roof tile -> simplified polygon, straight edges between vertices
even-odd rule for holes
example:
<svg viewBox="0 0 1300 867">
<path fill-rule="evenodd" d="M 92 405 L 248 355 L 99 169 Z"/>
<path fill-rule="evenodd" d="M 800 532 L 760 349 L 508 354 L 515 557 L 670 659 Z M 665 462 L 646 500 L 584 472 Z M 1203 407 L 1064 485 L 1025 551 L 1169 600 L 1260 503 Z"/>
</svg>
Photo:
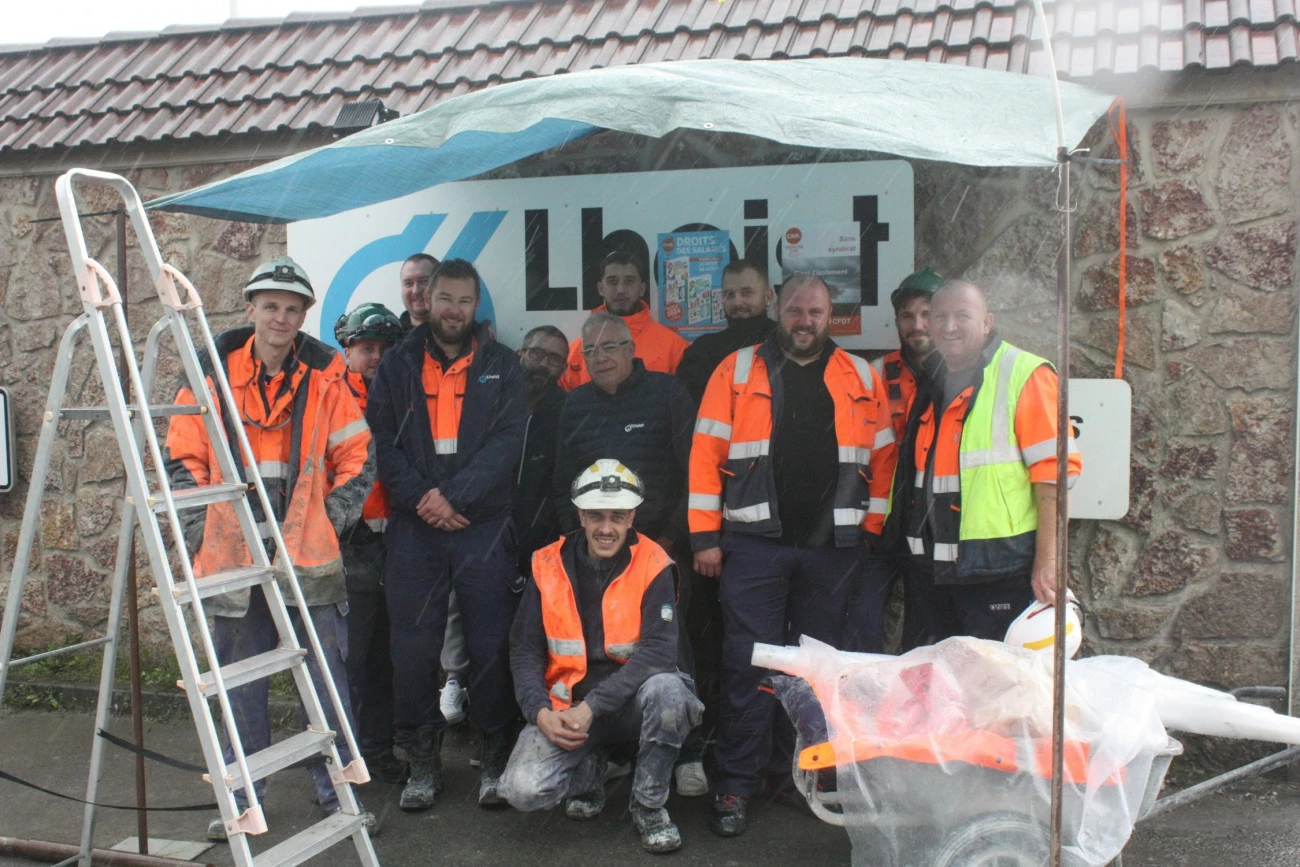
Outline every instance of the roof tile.
<svg viewBox="0 0 1300 867">
<path fill-rule="evenodd" d="M 924 60 L 1043 75 L 1047 61 L 1031 0 L 527 0 L 470 1 L 457 7 L 441 3 L 348 15 L 312 14 L 271 21 L 237 21 L 215 28 L 174 28 L 159 34 L 121 35 L 106 40 L 0 50 L 0 151 L 327 127 L 348 99 L 377 97 L 404 115 L 424 109 L 444 99 L 504 81 L 609 66 L 683 59 L 848 56 Z M 1047 27 L 1054 35 L 1055 60 L 1061 73 L 1076 80 L 1098 75 L 1250 65 L 1264 67 L 1297 61 L 1296 0 L 1046 0 Z"/>
</svg>

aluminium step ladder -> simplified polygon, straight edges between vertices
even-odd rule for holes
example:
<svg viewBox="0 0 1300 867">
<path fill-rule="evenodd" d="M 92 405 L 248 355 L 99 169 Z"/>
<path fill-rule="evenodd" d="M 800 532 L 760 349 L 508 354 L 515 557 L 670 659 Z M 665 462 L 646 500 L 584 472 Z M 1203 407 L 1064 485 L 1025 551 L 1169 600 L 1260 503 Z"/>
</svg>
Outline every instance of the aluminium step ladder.
<svg viewBox="0 0 1300 867">
<path fill-rule="evenodd" d="M 379 865 L 351 787 L 370 779 L 334 684 L 326 671 L 327 696 L 354 760 L 343 768 L 327 718 L 307 667 L 308 650 L 299 645 L 276 575 L 278 569 L 298 608 L 307 611 L 293 567 L 285 555 L 274 566 L 267 554 L 248 498 L 258 496 L 264 516 L 274 514 L 242 423 L 232 424 L 247 484 L 242 482 L 218 409 L 240 418 L 222 364 L 211 364 L 216 397 L 208 389 L 190 328 L 193 324 L 210 359 L 218 356 L 198 291 L 178 270 L 163 262 L 138 193 L 124 177 L 92 170 L 72 169 L 57 180 L 56 193 L 84 310 L 69 326 L 60 344 L 35 458 L 0 634 L 0 695 L 9 670 L 21 663 L 102 644 L 104 648 L 95 731 L 108 725 L 131 542 L 137 526 L 151 566 L 202 749 L 236 866 L 241 867 L 295 865 L 350 838 L 363 866 Z M 105 635 L 99 638 L 11 662 L 31 548 L 37 527 L 52 448 L 62 419 L 111 419 L 125 466 L 126 495 Z M 103 266 L 88 255 L 72 185 L 81 179 L 107 185 L 122 198 L 164 311 L 146 340 L 142 364 L 138 364 L 117 286 Z M 342 809 L 271 848 L 254 855 L 249 839 L 268 830 L 253 783 L 297 762 L 323 756 Z M 227 690 L 282 671 L 291 672 L 309 721 L 307 730 L 250 755 L 242 748 Z M 202 600 L 231 590 L 262 587 L 279 637 L 278 648 L 242 661 L 218 660 Z M 219 502 L 233 503 L 252 563 L 226 572 L 196 577 L 184 541 L 179 513 Z M 202 487 L 172 490 L 164 465 L 154 420 L 192 413 L 202 417 L 222 481 Z M 107 402 L 103 407 L 64 407 L 64 400 L 77 341 L 83 331 L 88 331 Z M 170 331 L 195 405 L 150 404 L 161 337 Z M 91 752 L 80 853 L 66 862 L 90 866 L 104 739 L 95 736 Z M 310 617 L 302 616 L 302 629 L 313 658 L 325 658 Z M 211 701 L 215 699 L 235 761 L 225 762 Z M 110 332 L 124 350 L 127 383 L 120 379 Z M 267 517 L 275 549 L 283 554 L 286 546 L 277 521 Z M 243 787 L 248 809 L 239 812 L 233 793 Z M 162 521 L 169 528 L 176 570 L 163 537 Z M 195 650 L 195 636 L 203 656 L 202 666 Z"/>
</svg>

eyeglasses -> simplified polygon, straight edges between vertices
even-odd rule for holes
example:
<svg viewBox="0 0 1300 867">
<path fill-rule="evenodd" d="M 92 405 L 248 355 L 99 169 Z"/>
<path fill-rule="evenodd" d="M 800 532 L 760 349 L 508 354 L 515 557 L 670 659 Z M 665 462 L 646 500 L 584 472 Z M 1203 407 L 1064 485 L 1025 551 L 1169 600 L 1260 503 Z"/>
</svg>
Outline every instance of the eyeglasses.
<svg viewBox="0 0 1300 867">
<path fill-rule="evenodd" d="M 617 354 L 621 348 L 633 342 L 629 339 L 618 341 L 609 341 L 593 345 L 585 345 L 582 349 L 582 354 L 587 358 L 592 358 L 599 354 L 610 356 Z"/>
<path fill-rule="evenodd" d="M 540 347 L 530 347 L 524 351 L 525 356 L 531 361 L 539 364 L 544 362 L 553 367 L 557 367 L 564 366 L 567 362 L 566 357 L 560 354 L 554 352 L 550 352 Z"/>
</svg>

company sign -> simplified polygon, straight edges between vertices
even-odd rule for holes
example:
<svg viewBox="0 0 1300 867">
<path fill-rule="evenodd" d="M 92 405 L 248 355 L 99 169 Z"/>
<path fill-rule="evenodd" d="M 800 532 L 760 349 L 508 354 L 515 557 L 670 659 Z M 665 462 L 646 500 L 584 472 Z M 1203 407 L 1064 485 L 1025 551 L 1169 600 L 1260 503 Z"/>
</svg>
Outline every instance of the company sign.
<svg viewBox="0 0 1300 867">
<path fill-rule="evenodd" d="M 860 314 L 852 328 L 837 328 L 836 340 L 846 348 L 881 349 L 897 346 L 888 294 L 913 268 L 913 174 L 907 161 L 886 160 L 833 164 L 627 173 L 448 183 L 396 200 L 322 219 L 292 223 L 288 228 L 289 253 L 308 271 L 321 301 L 310 310 L 306 328 L 330 341 L 336 317 L 363 301 L 379 301 L 400 313 L 399 271 L 403 259 L 416 252 L 474 261 L 486 286 L 478 317 L 492 320 L 502 340 L 516 346 L 527 329 L 549 323 L 575 338 L 587 311 L 601 303 L 598 290 L 600 260 L 613 249 L 629 250 L 646 264 L 650 287 L 647 302 L 661 322 L 670 300 L 660 261 L 663 234 L 715 232 L 728 239 L 729 254 L 766 262 L 774 281 L 782 277 L 785 239 L 823 224 L 852 224 L 857 236 L 855 269 L 861 277 L 836 300 L 837 312 L 855 305 Z M 712 304 L 697 298 L 697 320 L 707 308 L 712 321 Z"/>
</svg>

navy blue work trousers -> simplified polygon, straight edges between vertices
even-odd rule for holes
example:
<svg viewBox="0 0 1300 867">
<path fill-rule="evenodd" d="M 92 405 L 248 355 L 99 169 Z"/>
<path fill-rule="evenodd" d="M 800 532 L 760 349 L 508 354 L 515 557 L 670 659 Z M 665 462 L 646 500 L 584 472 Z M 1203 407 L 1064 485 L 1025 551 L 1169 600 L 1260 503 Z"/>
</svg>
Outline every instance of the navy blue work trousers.
<svg viewBox="0 0 1300 867">
<path fill-rule="evenodd" d="M 218 658 L 223 666 L 273 650 L 281 644 L 262 587 L 253 587 L 248 609 L 243 617 L 214 616 L 213 639 Z M 308 611 L 326 659 L 326 668 L 338 691 L 349 726 L 353 725 L 345 663 L 348 647 L 345 604 L 309 606 Z M 269 680 L 265 678 L 229 690 L 229 699 L 246 757 L 272 745 L 269 715 Z M 304 635 L 301 610 L 288 605 L 291 622 L 300 646 L 308 649 L 307 666 L 330 728 L 338 733 L 335 743 L 343 766 L 349 765 L 352 758 L 328 694 L 323 672 Z M 330 811 L 338 806 L 338 799 L 323 758 L 315 758 L 308 763 L 316 794 L 322 806 Z M 244 789 L 235 791 L 235 799 L 241 810 L 247 807 Z M 227 766 L 234 763 L 234 753 L 228 743 L 222 752 Z M 266 781 L 262 779 L 254 783 L 259 800 L 264 796 Z M 300 704 L 300 714 L 304 730 L 310 722 Z"/>
<path fill-rule="evenodd" d="M 997 641 L 1002 641 L 1010 624 L 1035 600 L 1029 573 L 1010 574 L 977 583 L 959 584 L 934 584 L 932 563 L 926 557 L 912 556 L 909 560 L 908 583 L 914 588 L 923 612 L 916 636 L 916 646 L 934 644 L 953 636 L 967 636 Z"/>
<path fill-rule="evenodd" d="M 439 660 L 445 637 L 449 595 L 454 587 L 470 659 L 470 720 L 485 734 L 492 734 L 513 723 L 518 716 L 509 665 L 509 633 L 523 584 L 517 570 L 515 533 L 510 517 L 471 524 L 461 531 L 447 532 L 429 526 L 413 512 L 400 510 L 390 518 L 386 531 L 385 589 L 390 623 L 395 698 L 394 723 L 396 746 L 418 755 L 429 734 L 446 727 L 439 706 Z"/>
<path fill-rule="evenodd" d="M 391 752 L 393 744 L 393 668 L 390 648 L 391 634 L 386 599 L 381 585 L 378 591 L 349 591 L 347 672 L 351 691 L 353 712 L 356 719 L 358 744 L 364 758 L 368 760 Z"/>
<path fill-rule="evenodd" d="M 805 635 L 840 647 L 849 598 L 863 579 L 867 548 L 799 548 L 758 537 L 725 532 L 722 539 L 723 563 L 719 592 L 724 621 L 722 668 L 723 707 L 714 751 L 717 793 L 751 798 L 759 788 L 760 776 L 771 756 L 773 727 L 778 706 L 772 692 L 760 689 L 760 680 L 768 673 L 750 664 L 755 642 L 783 645 Z"/>
</svg>

